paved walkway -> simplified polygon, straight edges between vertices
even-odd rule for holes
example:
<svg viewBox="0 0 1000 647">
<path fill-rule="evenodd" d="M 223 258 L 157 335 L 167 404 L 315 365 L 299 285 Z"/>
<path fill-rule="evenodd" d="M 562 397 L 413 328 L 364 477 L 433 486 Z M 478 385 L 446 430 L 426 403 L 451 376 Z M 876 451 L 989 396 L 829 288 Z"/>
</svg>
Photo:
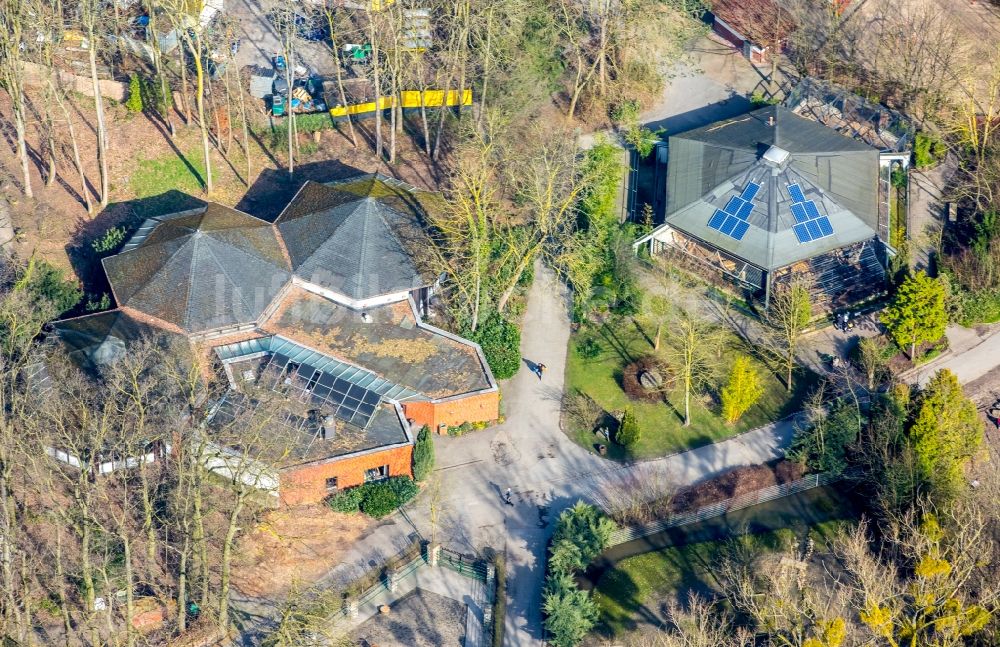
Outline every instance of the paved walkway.
<svg viewBox="0 0 1000 647">
<path fill-rule="evenodd" d="M 947 368 L 957 375 L 960 383 L 964 384 L 972 382 L 995 370 L 1000 362 L 1000 326 L 996 325 L 967 328 L 955 325 L 949 325 L 946 332 L 949 342 L 949 351 L 927 364 L 901 375 L 901 379 L 924 386 L 939 369 Z"/>
<path fill-rule="evenodd" d="M 569 334 L 567 291 L 549 269 L 538 265 L 528 300 L 522 340 L 522 357 L 549 366 L 543 381 L 525 369 L 503 386 L 506 423 L 495 428 L 458 438 L 435 437 L 438 460 L 437 474 L 442 494 L 435 516 L 431 514 L 430 498 L 426 492 L 412 504 L 360 540 L 329 577 L 331 583 L 351 579 L 407 546 L 414 532 L 468 553 L 489 546 L 506 551 L 508 579 L 507 645 L 540 645 L 542 638 L 541 595 L 546 545 L 558 513 L 580 499 L 604 504 L 607 493 L 624 491 L 640 483 L 660 482 L 666 487 L 687 484 L 736 466 L 759 463 L 779 456 L 795 429 L 791 419 L 746 433 L 736 438 L 659 459 L 624 466 L 611 463 L 571 442 L 559 428 L 559 412 Z M 515 506 L 504 505 L 501 494 L 509 487 L 513 489 Z"/>
</svg>

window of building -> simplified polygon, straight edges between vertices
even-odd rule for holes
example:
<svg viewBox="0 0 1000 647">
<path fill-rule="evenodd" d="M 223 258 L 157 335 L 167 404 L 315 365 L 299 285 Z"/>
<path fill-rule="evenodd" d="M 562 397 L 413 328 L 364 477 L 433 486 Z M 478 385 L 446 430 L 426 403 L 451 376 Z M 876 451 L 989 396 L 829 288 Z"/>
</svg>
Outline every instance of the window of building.
<svg viewBox="0 0 1000 647">
<path fill-rule="evenodd" d="M 331 477 L 326 479 L 325 483 L 327 492 L 335 492 L 338 488 L 338 477 Z"/>
<path fill-rule="evenodd" d="M 365 477 L 364 479 L 366 483 L 384 480 L 389 477 L 389 466 L 387 465 L 377 467 L 365 470 Z"/>
</svg>

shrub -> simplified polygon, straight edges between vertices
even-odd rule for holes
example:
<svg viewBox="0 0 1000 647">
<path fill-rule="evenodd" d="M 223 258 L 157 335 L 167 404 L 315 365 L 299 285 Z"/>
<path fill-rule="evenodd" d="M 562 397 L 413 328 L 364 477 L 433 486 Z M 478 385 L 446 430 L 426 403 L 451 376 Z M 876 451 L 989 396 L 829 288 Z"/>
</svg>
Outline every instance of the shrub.
<svg viewBox="0 0 1000 647">
<path fill-rule="evenodd" d="M 32 258 L 18 281 L 18 287 L 27 289 L 35 298 L 49 302 L 57 312 L 61 314 L 75 307 L 83 297 L 83 292 L 78 282 L 66 279 L 62 270 L 45 261 Z"/>
<path fill-rule="evenodd" d="M 471 336 L 482 348 L 485 357 L 496 379 L 507 379 L 514 376 L 519 369 L 521 360 L 520 351 L 521 334 L 519 328 L 496 313 L 484 320 Z"/>
<path fill-rule="evenodd" d="M 475 429 L 475 425 L 467 421 L 457 426 L 449 426 L 447 432 L 449 436 L 454 437 L 462 436 Z"/>
<path fill-rule="evenodd" d="M 576 346 L 577 352 L 580 357 L 584 359 L 595 359 L 601 354 L 601 346 L 596 340 L 591 337 L 585 337 L 578 342 Z"/>
<path fill-rule="evenodd" d="M 396 493 L 391 485 L 379 483 L 374 488 L 370 485 L 365 487 L 366 491 L 360 504 L 360 508 L 365 514 L 374 518 L 379 519 L 388 515 L 395 511 L 399 506 L 400 502 Z"/>
<path fill-rule="evenodd" d="M 344 490 L 327 499 L 327 504 L 335 511 L 343 513 L 355 513 L 359 511 L 362 499 L 365 493 L 365 486 L 360 486 Z"/>
<path fill-rule="evenodd" d="M 573 647 L 578 644 L 594 625 L 598 616 L 596 604 L 588 591 L 579 590 L 573 573 L 584 569 L 607 547 L 611 534 L 615 529 L 615 524 L 596 507 L 578 501 L 574 506 L 561 513 L 552 539 L 543 592 L 543 609 L 546 615 L 544 623 L 549 636 L 548 644 L 558 647 Z"/>
<path fill-rule="evenodd" d="M 741 354 L 736 359 L 733 365 L 725 387 L 721 391 L 722 416 L 728 424 L 734 424 L 752 407 L 758 402 L 764 391 L 759 375 L 753 367 L 749 357 Z"/>
<path fill-rule="evenodd" d="M 626 447 L 631 446 L 638 442 L 641 435 L 638 421 L 634 413 L 631 408 L 626 408 L 620 425 L 615 436 L 615 441 L 619 444 Z"/>
<path fill-rule="evenodd" d="M 932 166 L 945 157 L 946 151 L 944 143 L 939 139 L 928 133 L 921 132 L 916 134 L 913 147 L 914 161 L 917 168 L 922 169 Z"/>
<path fill-rule="evenodd" d="M 505 559 L 502 554 L 498 553 L 494 555 L 494 560 L 496 579 L 496 590 L 494 598 L 493 609 L 492 643 L 493 647 L 502 647 L 504 636 L 504 622 L 506 610 L 506 578 Z"/>
<path fill-rule="evenodd" d="M 749 98 L 752 108 L 755 109 L 777 104 L 781 101 L 775 97 L 769 97 L 759 90 L 755 90 Z"/>
<path fill-rule="evenodd" d="M 548 644 L 558 647 L 574 647 L 582 640 L 595 624 L 598 616 L 597 606 L 588 592 L 578 589 L 572 575 L 564 572 L 553 572 L 547 577 L 543 594 L 543 609 L 546 614 L 545 627 L 549 634 Z"/>
<path fill-rule="evenodd" d="M 387 488 L 393 492 L 397 499 L 397 505 L 401 506 L 414 498 L 419 491 L 419 487 L 414 480 L 407 476 L 399 476 L 390 478 L 380 483 L 373 484 L 369 487 L 373 490 L 382 487 Z"/>
<path fill-rule="evenodd" d="M 97 312 L 106 310 L 111 307 L 111 302 L 108 293 L 102 293 L 98 299 L 88 298 L 85 308 L 87 312 Z"/>
<path fill-rule="evenodd" d="M 129 84 L 129 96 L 125 103 L 126 108 L 129 112 L 136 113 L 142 112 L 144 108 L 143 101 L 143 83 L 137 74 L 133 73 L 130 77 Z"/>
<path fill-rule="evenodd" d="M 413 473 L 415 481 L 423 481 L 428 477 L 433 469 L 435 461 L 434 446 L 430 434 L 429 426 L 425 425 L 419 430 L 413 452 Z"/>
<path fill-rule="evenodd" d="M 126 232 L 124 227 L 115 226 L 110 228 L 100 237 L 91 243 L 92 248 L 97 254 L 102 255 L 116 251 L 124 241 Z"/>
</svg>

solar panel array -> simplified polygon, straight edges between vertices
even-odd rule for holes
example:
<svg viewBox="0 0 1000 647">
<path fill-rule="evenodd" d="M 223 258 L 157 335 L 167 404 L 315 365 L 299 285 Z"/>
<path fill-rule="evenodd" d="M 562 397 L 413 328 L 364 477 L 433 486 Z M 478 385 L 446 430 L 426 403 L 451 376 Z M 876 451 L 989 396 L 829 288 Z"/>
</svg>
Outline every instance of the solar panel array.
<svg viewBox="0 0 1000 647">
<path fill-rule="evenodd" d="M 753 199 L 761 189 L 761 185 L 750 181 L 739 196 L 731 196 L 724 209 L 715 211 L 708 222 L 708 226 L 723 233 L 738 241 L 742 240 L 749 229 L 748 219 L 753 209 Z"/>
<path fill-rule="evenodd" d="M 792 214 L 796 221 L 793 230 L 799 243 L 802 244 L 833 235 L 834 231 L 829 219 L 826 215 L 821 214 L 813 200 L 807 200 L 799 184 L 788 184 L 787 189 L 792 202 L 790 209 Z"/>
<path fill-rule="evenodd" d="M 284 353 L 272 353 L 262 369 L 258 385 L 287 395 L 303 402 L 310 402 L 322 411 L 330 412 L 338 419 L 362 428 L 366 427 L 374 415 L 382 400 L 382 395 L 320 370 L 311 364 L 295 362 Z"/>
</svg>

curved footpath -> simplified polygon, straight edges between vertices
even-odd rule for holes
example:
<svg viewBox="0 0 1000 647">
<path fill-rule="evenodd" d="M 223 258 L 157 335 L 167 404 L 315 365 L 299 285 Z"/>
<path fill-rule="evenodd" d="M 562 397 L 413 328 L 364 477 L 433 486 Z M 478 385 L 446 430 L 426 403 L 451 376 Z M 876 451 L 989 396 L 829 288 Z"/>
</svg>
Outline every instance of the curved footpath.
<svg viewBox="0 0 1000 647">
<path fill-rule="evenodd" d="M 506 551 L 508 580 L 505 645 L 542 645 L 541 591 L 543 582 L 546 546 L 557 514 L 580 499 L 601 504 L 601 493 L 640 480 L 658 479 L 677 485 L 688 484 L 736 466 L 759 463 L 779 457 L 792 436 L 795 422 L 790 418 L 731 439 L 655 460 L 627 465 L 613 464 L 570 441 L 559 429 L 559 412 L 570 327 L 567 291 L 549 269 L 538 263 L 528 299 L 522 335 L 522 355 L 526 360 L 545 363 L 548 369 L 543 380 L 524 369 L 503 386 L 503 405 L 507 418 L 503 425 L 459 438 L 435 437 L 441 496 L 433 516 L 427 493 L 362 538 L 325 580 L 332 585 L 350 580 L 405 548 L 416 534 L 464 552 L 473 552 L 487 546 Z M 514 491 L 514 505 L 504 505 L 501 494 L 509 487 Z"/>
</svg>

